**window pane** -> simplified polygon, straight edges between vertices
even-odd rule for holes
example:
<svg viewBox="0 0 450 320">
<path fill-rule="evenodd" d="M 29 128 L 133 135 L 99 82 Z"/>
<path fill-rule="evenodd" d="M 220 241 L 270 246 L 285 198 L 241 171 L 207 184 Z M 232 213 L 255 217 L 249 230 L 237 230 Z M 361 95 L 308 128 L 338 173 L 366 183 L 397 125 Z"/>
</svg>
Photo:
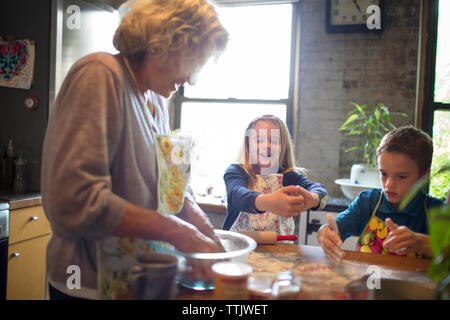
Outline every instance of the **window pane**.
<svg viewBox="0 0 450 320">
<path fill-rule="evenodd" d="M 450 159 L 450 111 L 435 111 L 434 115 L 433 138 L 434 151 L 431 171 L 434 172 L 438 169 L 449 163 Z M 435 197 L 445 199 L 446 195 L 450 188 L 450 173 L 448 172 L 431 178 L 430 189 L 430 194 Z"/>
<path fill-rule="evenodd" d="M 255 118 L 261 115 L 270 114 L 277 116 L 285 122 L 286 116 L 286 105 L 276 104 L 203 103 L 191 102 L 182 103 L 181 119 L 180 130 L 182 134 L 188 134 L 192 135 L 194 142 L 192 161 L 191 184 L 196 194 L 206 194 L 208 188 L 212 187 L 212 194 L 220 197 L 224 197 L 226 193 L 223 178 L 224 171 L 228 165 L 236 162 L 237 155 L 245 134 L 245 130 L 249 123 Z"/>
<path fill-rule="evenodd" d="M 219 58 L 218 62 L 209 61 L 198 75 L 198 80 L 195 86 L 186 85 L 184 93 L 186 97 L 210 98 L 265 99 L 284 99 L 288 97 L 289 87 L 292 8 L 291 3 L 281 5 L 268 5 L 218 8 L 221 20 L 230 34 L 230 39 L 227 49 Z"/>
<path fill-rule="evenodd" d="M 441 0 L 439 3 L 438 30 L 437 46 L 436 61 L 435 96 L 434 98 L 435 102 L 450 103 L 450 43 L 448 40 L 448 36 L 450 32 L 450 1 L 446 0 Z"/>
</svg>

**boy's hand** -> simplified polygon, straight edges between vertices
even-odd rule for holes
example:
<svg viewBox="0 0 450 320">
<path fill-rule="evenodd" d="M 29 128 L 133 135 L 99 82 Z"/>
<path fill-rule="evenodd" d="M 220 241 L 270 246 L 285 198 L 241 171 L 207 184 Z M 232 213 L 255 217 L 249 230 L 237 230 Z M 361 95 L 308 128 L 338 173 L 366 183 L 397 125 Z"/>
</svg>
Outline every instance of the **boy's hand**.
<svg viewBox="0 0 450 320">
<path fill-rule="evenodd" d="M 391 231 L 388 235 L 383 243 L 383 247 L 399 255 L 405 255 L 408 253 L 412 253 L 421 252 L 423 249 L 423 242 L 424 240 L 422 236 L 425 236 L 415 233 L 405 226 L 399 226 L 393 222 L 389 217 L 385 221 L 387 226 Z"/>
<path fill-rule="evenodd" d="M 319 230 L 318 235 L 318 241 L 326 255 L 331 259 L 334 264 L 339 265 L 343 257 L 344 253 L 340 247 L 342 245 L 342 241 L 338 230 L 336 234 L 336 232 L 330 228 L 330 226 L 324 223 Z"/>
</svg>

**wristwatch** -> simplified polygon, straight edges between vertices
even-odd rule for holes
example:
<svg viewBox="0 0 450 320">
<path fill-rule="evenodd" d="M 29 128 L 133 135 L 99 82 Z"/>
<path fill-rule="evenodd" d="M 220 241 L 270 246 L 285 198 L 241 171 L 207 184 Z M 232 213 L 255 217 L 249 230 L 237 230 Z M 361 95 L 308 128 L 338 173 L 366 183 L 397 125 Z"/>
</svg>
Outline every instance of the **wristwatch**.
<svg viewBox="0 0 450 320">
<path fill-rule="evenodd" d="M 326 206 L 328 198 L 329 198 L 328 195 L 320 195 L 319 193 L 320 203 L 319 208 L 317 209 L 321 210 Z"/>
</svg>

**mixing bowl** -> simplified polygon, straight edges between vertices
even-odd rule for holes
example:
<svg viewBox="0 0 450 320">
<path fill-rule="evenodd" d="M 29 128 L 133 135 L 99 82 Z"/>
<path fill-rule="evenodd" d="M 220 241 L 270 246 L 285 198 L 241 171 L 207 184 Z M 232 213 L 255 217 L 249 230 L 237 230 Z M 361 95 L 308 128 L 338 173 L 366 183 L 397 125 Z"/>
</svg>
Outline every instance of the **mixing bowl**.
<svg viewBox="0 0 450 320">
<path fill-rule="evenodd" d="M 217 262 L 228 261 L 246 262 L 249 253 L 256 248 L 256 242 L 248 236 L 234 232 L 216 229 L 215 233 L 225 249 L 225 252 L 215 253 L 183 253 L 174 249 L 163 248 L 153 243 L 152 246 L 155 251 L 176 255 L 178 258 L 178 266 L 177 281 L 184 286 L 196 290 L 207 290 L 215 288 L 214 279 L 214 275 L 211 269 L 212 264 Z"/>
</svg>

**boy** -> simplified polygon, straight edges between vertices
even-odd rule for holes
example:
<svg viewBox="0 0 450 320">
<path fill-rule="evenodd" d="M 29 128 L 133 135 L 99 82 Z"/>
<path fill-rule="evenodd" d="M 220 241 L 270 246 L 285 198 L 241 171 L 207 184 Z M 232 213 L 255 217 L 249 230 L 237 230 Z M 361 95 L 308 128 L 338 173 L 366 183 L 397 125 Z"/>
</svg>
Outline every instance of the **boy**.
<svg viewBox="0 0 450 320">
<path fill-rule="evenodd" d="M 364 252 L 405 255 L 412 255 L 419 253 L 431 256 L 428 232 L 427 211 L 432 207 L 441 205 L 442 201 L 427 195 L 421 190 L 402 211 L 398 211 L 399 204 L 414 184 L 425 175 L 429 174 L 431 165 L 433 150 L 432 141 L 428 134 L 411 126 L 405 126 L 387 133 L 380 143 L 377 152 L 382 189 L 372 189 L 361 192 L 345 211 L 341 212 L 336 219 L 337 230 L 327 225 L 321 227 L 318 234 L 318 240 L 325 253 L 335 262 L 340 261 L 344 252 L 339 247 L 348 236 L 360 236 L 357 250 Z"/>
</svg>

